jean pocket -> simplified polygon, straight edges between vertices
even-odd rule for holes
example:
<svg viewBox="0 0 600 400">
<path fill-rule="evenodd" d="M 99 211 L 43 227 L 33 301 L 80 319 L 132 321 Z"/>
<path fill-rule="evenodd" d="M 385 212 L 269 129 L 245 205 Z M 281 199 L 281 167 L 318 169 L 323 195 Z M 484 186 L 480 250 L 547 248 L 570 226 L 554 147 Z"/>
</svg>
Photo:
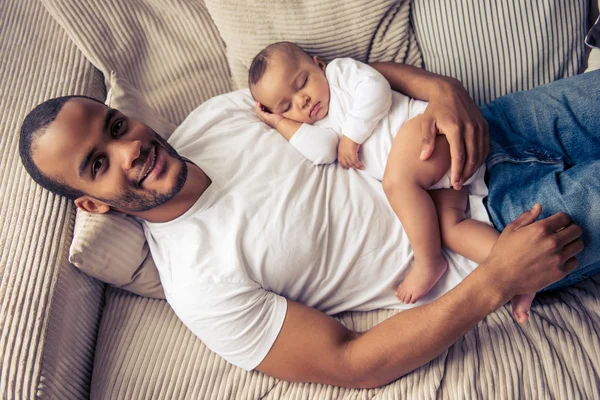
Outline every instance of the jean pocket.
<svg viewBox="0 0 600 400">
<path fill-rule="evenodd" d="M 499 149 L 493 149 L 492 153 L 488 156 L 486 163 L 489 170 L 496 165 L 502 163 L 522 164 L 527 163 L 552 164 L 564 164 L 563 156 L 546 150 L 525 145 L 518 145 Z"/>
</svg>

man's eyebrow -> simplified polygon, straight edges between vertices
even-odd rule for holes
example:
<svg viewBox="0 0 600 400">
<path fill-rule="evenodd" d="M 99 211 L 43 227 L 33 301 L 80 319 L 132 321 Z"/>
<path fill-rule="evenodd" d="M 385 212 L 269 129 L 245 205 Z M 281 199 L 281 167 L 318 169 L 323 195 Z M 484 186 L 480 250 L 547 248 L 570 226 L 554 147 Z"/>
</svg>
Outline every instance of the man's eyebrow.
<svg viewBox="0 0 600 400">
<path fill-rule="evenodd" d="M 97 150 L 95 146 L 87 152 L 86 155 L 80 164 L 79 169 L 79 176 L 82 177 L 93 155 Z"/>
<path fill-rule="evenodd" d="M 79 176 L 82 177 L 93 155 L 97 150 L 95 146 L 88 151 L 80 164 L 79 169 Z M 102 132 L 106 132 L 113 117 L 118 111 L 115 109 L 108 108 L 105 117 Z"/>
<path fill-rule="evenodd" d="M 103 128 L 103 132 L 105 132 L 107 130 L 111 120 L 112 120 L 113 116 L 117 113 L 117 110 L 115 109 L 109 108 L 105 116 L 104 124 Z"/>
</svg>

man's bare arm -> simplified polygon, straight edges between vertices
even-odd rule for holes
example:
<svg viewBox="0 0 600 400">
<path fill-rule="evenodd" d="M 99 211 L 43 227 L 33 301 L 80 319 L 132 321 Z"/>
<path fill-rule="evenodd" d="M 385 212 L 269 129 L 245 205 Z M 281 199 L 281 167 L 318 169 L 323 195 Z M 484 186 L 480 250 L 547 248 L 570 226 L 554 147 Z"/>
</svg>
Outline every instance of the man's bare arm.
<svg viewBox="0 0 600 400">
<path fill-rule="evenodd" d="M 291 381 L 305 381 L 360 388 L 376 387 L 386 384 L 415 369 L 436 357 L 487 315 L 517 294 L 532 293 L 562 278 L 577 265 L 575 256 L 583 247 L 580 228 L 572 224 L 566 214 L 560 213 L 532 224 L 542 212 L 539 205 L 508 226 L 498 240 L 487 260 L 454 289 L 432 303 L 399 313 L 364 333 L 352 332 L 332 318 L 312 308 L 290 301 L 282 330 L 267 356 L 256 369 L 272 376 Z"/>
<path fill-rule="evenodd" d="M 425 160 L 432 154 L 435 144 L 435 135 L 440 134 L 445 134 L 451 148 L 451 177 L 454 188 L 459 189 L 483 163 L 489 152 L 489 145 L 488 126 L 479 109 L 460 82 L 453 78 L 441 76 L 412 66 L 388 62 L 370 64 L 376 69 L 389 81 L 392 88 L 411 97 L 430 102 L 424 114 L 425 119 L 421 127 L 423 140 L 421 159 Z"/>
</svg>

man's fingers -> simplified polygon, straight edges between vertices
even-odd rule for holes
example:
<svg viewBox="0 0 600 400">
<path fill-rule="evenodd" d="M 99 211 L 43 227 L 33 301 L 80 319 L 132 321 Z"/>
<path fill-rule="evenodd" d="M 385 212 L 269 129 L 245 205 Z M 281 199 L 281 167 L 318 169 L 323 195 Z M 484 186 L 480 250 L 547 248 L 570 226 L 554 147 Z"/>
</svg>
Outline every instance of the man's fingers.
<svg viewBox="0 0 600 400">
<path fill-rule="evenodd" d="M 575 269 L 576 269 L 578 265 L 578 261 L 575 257 L 571 257 L 565 262 L 563 268 L 562 268 L 565 273 L 567 274 L 571 272 Z"/>
<path fill-rule="evenodd" d="M 420 156 L 420 160 L 425 160 L 429 158 L 433 152 L 435 147 L 436 129 L 435 124 L 435 120 L 432 118 L 424 118 L 421 124 L 421 131 L 422 139 Z"/>
<path fill-rule="evenodd" d="M 573 224 L 569 224 L 568 226 L 563 229 L 558 231 L 556 234 L 558 238 L 559 243 L 564 246 L 574 241 L 582 235 L 582 229 L 577 225 Z"/>
<path fill-rule="evenodd" d="M 467 125 L 464 129 L 464 141 L 466 148 L 466 161 L 462 173 L 460 177 L 460 181 L 463 182 L 467 181 L 474 173 L 478 167 L 479 157 L 479 145 L 480 137 L 476 133 L 475 128 L 471 125 Z"/>
<path fill-rule="evenodd" d="M 462 135 L 460 135 L 460 132 L 454 132 L 456 133 L 451 135 L 447 134 L 446 137 L 450 145 L 451 161 L 451 183 L 455 190 L 459 190 L 462 185 L 461 177 L 465 162 L 465 152 L 464 141 Z"/>
<path fill-rule="evenodd" d="M 506 227 L 514 231 L 531 224 L 537 220 L 541 213 L 542 209 L 541 205 L 535 204 L 531 209 L 523 213 Z"/>
<path fill-rule="evenodd" d="M 568 260 L 572 258 L 573 258 L 584 249 L 584 245 L 582 240 L 576 239 L 578 240 L 575 240 L 563 247 L 563 250 L 562 255 L 564 260 Z"/>
<path fill-rule="evenodd" d="M 488 129 L 489 129 L 487 121 L 483 118 L 479 127 L 480 147 L 480 157 L 481 165 L 485 160 L 490 150 L 489 138 L 489 134 Z"/>
<path fill-rule="evenodd" d="M 563 212 L 560 212 L 548 217 L 543 220 L 548 233 L 552 233 L 556 232 L 560 229 L 566 228 L 571 222 L 569 215 Z"/>
</svg>

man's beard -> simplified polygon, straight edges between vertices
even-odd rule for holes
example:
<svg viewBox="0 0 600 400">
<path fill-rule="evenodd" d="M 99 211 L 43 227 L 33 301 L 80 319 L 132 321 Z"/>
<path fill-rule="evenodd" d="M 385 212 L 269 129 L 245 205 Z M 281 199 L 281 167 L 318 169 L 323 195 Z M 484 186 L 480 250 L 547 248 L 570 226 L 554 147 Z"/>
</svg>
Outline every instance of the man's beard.
<svg viewBox="0 0 600 400">
<path fill-rule="evenodd" d="M 181 170 L 172 189 L 166 193 L 162 193 L 155 190 L 149 190 L 143 193 L 139 193 L 132 191 L 117 194 L 114 199 L 99 199 L 113 208 L 117 209 L 126 213 L 133 212 L 140 212 L 147 211 L 163 204 L 175 196 L 183 187 L 186 181 L 188 169 L 185 161 L 176 151 L 176 150 L 161 137 L 155 133 L 155 138 L 169 154 L 181 163 Z M 148 154 L 144 158 L 144 162 L 151 150 L 146 150 Z"/>
</svg>

